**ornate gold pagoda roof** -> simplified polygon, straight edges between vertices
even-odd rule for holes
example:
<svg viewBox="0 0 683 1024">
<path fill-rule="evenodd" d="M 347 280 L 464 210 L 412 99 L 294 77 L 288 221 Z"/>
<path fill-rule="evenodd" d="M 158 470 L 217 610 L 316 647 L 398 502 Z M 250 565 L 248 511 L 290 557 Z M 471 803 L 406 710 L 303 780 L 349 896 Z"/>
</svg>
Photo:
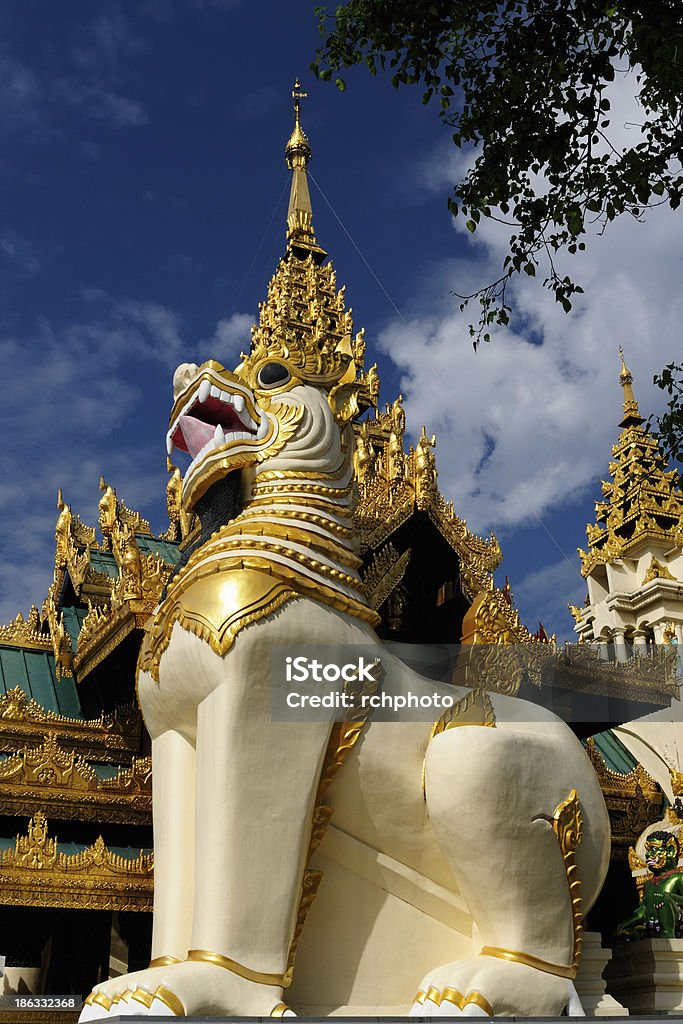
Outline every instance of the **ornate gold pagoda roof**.
<svg viewBox="0 0 683 1024">
<path fill-rule="evenodd" d="M 55 658 L 57 676 L 71 676 L 75 670 L 79 679 L 85 678 L 132 630 L 142 627 L 155 606 L 178 556 L 175 541 L 181 537 L 181 512 L 174 487 L 175 475 L 172 466 L 167 495 L 170 527 L 166 534 L 156 537 L 151 533 L 149 522 L 118 498 L 115 490 L 102 479 L 100 483 L 102 494 L 98 507 L 98 519 L 103 541 L 98 543 L 95 529 L 82 523 L 58 493 L 58 517 L 55 530 L 56 547 L 53 580 L 42 608 L 43 632 L 48 631 Z M 68 621 L 58 602 L 67 575 L 78 600 L 88 606 L 87 615 L 73 610 Z"/>
<path fill-rule="evenodd" d="M 493 572 L 500 563 L 502 555 L 499 544 L 492 532 L 486 540 L 469 532 L 466 522 L 455 513 L 452 502 L 446 502 L 438 487 L 435 452 L 436 436 L 428 437 L 424 426 L 416 445 L 405 446 L 406 419 L 401 395 L 394 402 L 364 421 L 355 424 L 356 440 L 356 474 L 359 496 L 355 519 L 359 531 L 362 551 L 378 552 L 395 531 L 416 512 L 424 512 L 459 557 L 463 585 L 470 598 L 491 586 Z M 379 377 L 374 366 L 375 387 L 379 392 Z M 377 570 L 375 565 L 370 581 L 373 585 Z"/>
<path fill-rule="evenodd" d="M 13 647 L 18 647 L 31 650 L 52 651 L 52 641 L 51 636 L 43 631 L 38 608 L 33 604 L 26 621 L 20 611 L 10 623 L 0 626 L 0 644 Z"/>
<path fill-rule="evenodd" d="M 612 451 L 613 458 L 609 465 L 610 480 L 602 482 L 603 501 L 596 502 L 596 523 L 587 525 L 588 551 L 579 549 L 582 575 L 587 576 L 596 565 L 609 563 L 628 554 L 644 541 L 660 541 L 672 546 L 681 546 L 683 542 L 683 494 L 675 485 L 678 473 L 666 470 L 666 464 L 657 440 L 646 429 L 632 388 L 633 378 L 621 355 L 620 383 L 624 391 L 624 415 L 620 425 L 622 429 Z"/>
<path fill-rule="evenodd" d="M 151 824 L 151 758 L 133 758 L 130 768 L 117 767 L 114 777 L 100 777 L 92 764 L 58 738 L 55 733 L 47 733 L 39 746 L 29 745 L 0 761 L 0 814 L 28 816 L 42 810 L 51 818 L 143 825 Z"/>
<path fill-rule="evenodd" d="M 27 745 L 36 746 L 42 743 L 46 734 L 53 733 L 85 758 L 99 762 L 119 764 L 130 763 L 140 749 L 141 719 L 137 706 L 119 707 L 112 713 L 103 713 L 95 719 L 87 719 L 66 716 L 44 708 L 34 699 L 29 697 L 19 685 L 0 695 L 0 751 L 13 752 L 24 750 Z"/>
<path fill-rule="evenodd" d="M 603 754 L 598 748 L 595 738 L 589 738 L 586 743 L 586 749 L 599 781 L 608 810 L 611 825 L 612 857 L 619 860 L 627 860 L 629 848 L 633 845 L 646 827 L 659 819 L 662 813 L 663 795 L 661 788 L 640 764 L 636 764 L 627 774 L 608 768 Z"/>
<path fill-rule="evenodd" d="M 310 142 L 300 123 L 300 102 L 304 97 L 297 79 L 293 90 L 295 125 L 286 148 L 286 160 L 292 172 L 286 250 L 269 284 L 266 303 L 261 303 L 259 324 L 252 329 L 251 357 L 278 347 L 313 379 L 353 381 L 356 385 L 358 410 L 354 427 L 356 438 L 355 472 L 359 496 L 355 519 L 365 563 L 364 581 L 369 602 L 374 609 L 393 607 L 388 616 L 399 619 L 401 585 L 411 556 L 410 550 L 398 550 L 391 540 L 398 529 L 413 516 L 425 515 L 457 555 L 462 588 L 470 600 L 485 591 L 487 609 L 500 593 L 495 616 L 489 615 L 512 642 L 533 642 L 533 637 L 522 625 L 511 600 L 493 585 L 493 572 L 501 562 L 501 548 L 492 532 L 487 539 L 473 535 L 438 489 L 435 453 L 436 436 L 428 436 L 424 426 L 416 443 L 407 446 L 405 436 L 406 422 L 402 396 L 378 411 L 380 379 L 376 363 L 364 370 L 365 345 L 364 330 L 354 334 L 352 311 L 345 306 L 344 287 L 337 288 L 336 273 L 316 240 L 306 172 L 312 153 Z M 372 415 L 360 420 L 368 409 Z"/>
<path fill-rule="evenodd" d="M 0 905 L 74 908 L 94 910 L 151 911 L 153 902 L 153 854 L 141 851 L 131 859 L 111 851 L 100 836 L 92 846 L 70 854 L 60 850 L 57 838 L 49 835 L 47 818 L 39 811 L 29 821 L 27 834 L 16 836 L 14 848 L 5 850 L 0 855 Z"/>
</svg>

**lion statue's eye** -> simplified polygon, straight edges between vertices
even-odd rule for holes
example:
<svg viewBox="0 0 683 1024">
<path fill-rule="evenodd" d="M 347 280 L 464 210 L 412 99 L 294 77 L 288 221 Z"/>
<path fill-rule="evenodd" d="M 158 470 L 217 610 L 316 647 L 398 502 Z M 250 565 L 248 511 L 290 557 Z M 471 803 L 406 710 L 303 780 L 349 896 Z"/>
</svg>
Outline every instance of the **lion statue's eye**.
<svg viewBox="0 0 683 1024">
<path fill-rule="evenodd" d="M 257 376 L 257 382 L 260 387 L 270 389 L 284 385 L 289 381 L 291 375 L 287 367 L 279 362 L 272 361 L 263 365 L 260 369 Z"/>
</svg>

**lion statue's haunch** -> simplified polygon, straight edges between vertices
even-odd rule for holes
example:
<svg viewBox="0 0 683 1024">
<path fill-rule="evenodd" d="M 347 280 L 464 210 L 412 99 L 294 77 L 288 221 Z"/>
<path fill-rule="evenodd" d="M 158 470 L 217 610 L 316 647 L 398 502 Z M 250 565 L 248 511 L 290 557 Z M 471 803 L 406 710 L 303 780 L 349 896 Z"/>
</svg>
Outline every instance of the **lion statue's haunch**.
<svg viewBox="0 0 683 1024">
<path fill-rule="evenodd" d="M 155 871 L 153 958 L 147 970 L 99 984 L 88 999 L 80 1020 L 127 1014 L 285 1015 L 347 1007 L 358 1013 L 451 1014 L 558 1015 L 569 1002 L 580 949 L 581 914 L 594 902 L 606 870 L 610 840 L 607 813 L 591 764 L 568 727 L 545 710 L 517 699 L 455 687 L 456 707 L 435 726 L 396 716 L 394 721 L 275 722 L 271 702 L 271 646 L 327 643 L 374 646 L 381 660 L 383 692 L 428 694 L 434 687 L 380 647 L 373 628 L 379 620 L 364 600 L 353 520 L 353 427 L 357 370 L 348 338 L 332 348 L 321 331 L 319 342 L 261 340 L 233 373 L 213 361 L 176 370 L 168 447 L 184 448 L 192 459 L 183 479 L 183 506 L 202 517 L 202 536 L 172 580 L 143 640 L 138 667 L 138 696 L 153 744 Z"/>
</svg>

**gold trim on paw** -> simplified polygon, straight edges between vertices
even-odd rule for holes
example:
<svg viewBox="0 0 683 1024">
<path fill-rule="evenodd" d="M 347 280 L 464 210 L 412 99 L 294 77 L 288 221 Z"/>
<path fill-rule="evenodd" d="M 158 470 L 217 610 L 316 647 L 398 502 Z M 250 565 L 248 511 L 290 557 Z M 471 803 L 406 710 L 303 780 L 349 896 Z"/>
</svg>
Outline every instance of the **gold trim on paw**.
<svg viewBox="0 0 683 1024">
<path fill-rule="evenodd" d="M 426 993 L 425 997 L 425 1001 L 430 1001 L 434 1003 L 438 1006 L 440 1005 L 442 996 L 440 990 L 433 986 L 430 986 Z"/>
<path fill-rule="evenodd" d="M 102 992 L 93 992 L 86 1000 L 86 1004 L 89 1005 L 96 1004 L 108 1011 L 112 1004 L 112 1002 Z"/>
<path fill-rule="evenodd" d="M 133 994 L 132 990 L 126 988 L 123 992 L 119 993 L 112 998 L 111 1003 L 112 1006 L 120 1002 L 128 1002 Z"/>
<path fill-rule="evenodd" d="M 202 962 L 211 964 L 224 968 L 246 980 L 256 983 L 281 987 L 287 987 L 291 980 L 287 978 L 285 974 L 259 972 L 245 966 L 221 954 L 205 950 L 189 950 L 187 961 Z"/>
<path fill-rule="evenodd" d="M 174 965 L 183 961 L 171 955 L 162 955 L 151 960 L 149 964 L 149 968 L 154 968 Z"/>
<path fill-rule="evenodd" d="M 492 957 L 522 964 L 552 975 L 574 980 L 577 972 L 577 965 L 561 965 L 549 962 L 530 954 L 496 947 L 484 946 L 481 950 L 479 955 Z"/>
<path fill-rule="evenodd" d="M 493 1008 L 488 1000 L 477 990 L 469 992 L 465 997 L 458 991 L 452 988 L 446 988 L 443 992 L 441 1001 L 453 1004 L 462 1011 L 468 1005 L 475 1005 L 482 1009 L 488 1016 L 493 1017 L 494 1013 Z"/>
<path fill-rule="evenodd" d="M 186 1016 L 186 1012 L 183 1002 L 172 992 L 163 986 L 159 986 L 154 992 L 153 999 L 157 999 L 173 1011 L 175 1016 L 181 1017 Z"/>
<path fill-rule="evenodd" d="M 148 1009 L 150 1008 L 154 1000 L 154 996 L 145 990 L 138 988 L 132 994 L 130 1001 L 138 1002 Z"/>
</svg>

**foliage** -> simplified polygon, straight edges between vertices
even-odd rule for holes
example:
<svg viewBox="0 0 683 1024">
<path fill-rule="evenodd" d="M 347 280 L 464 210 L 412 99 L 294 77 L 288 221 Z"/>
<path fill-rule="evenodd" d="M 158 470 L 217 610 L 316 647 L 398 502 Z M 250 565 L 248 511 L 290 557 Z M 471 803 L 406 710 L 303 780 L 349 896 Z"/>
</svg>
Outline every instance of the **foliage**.
<svg viewBox="0 0 683 1024">
<path fill-rule="evenodd" d="M 667 460 L 672 459 L 683 464 L 683 364 L 669 363 L 660 374 L 655 376 L 654 383 L 668 394 L 667 410 L 657 421 L 657 436 Z M 679 476 L 678 485 L 683 487 L 683 469 L 678 469 Z"/>
<path fill-rule="evenodd" d="M 540 266 L 546 275 L 543 283 L 567 312 L 581 286 L 555 267 L 558 253 L 583 251 L 591 224 L 601 231 L 623 213 L 640 220 L 649 207 L 665 204 L 676 210 L 683 194 L 683 126 L 681 118 L 683 91 L 683 2 L 677 0 L 456 0 L 345 0 L 331 17 L 324 8 L 316 8 L 323 43 L 311 68 L 324 81 L 355 65 L 365 65 L 372 74 L 387 71 L 394 86 L 413 85 L 423 88 L 423 103 L 434 103 L 456 146 L 471 147 L 476 158 L 467 175 L 455 185 L 448 205 L 453 216 L 464 216 L 467 229 L 475 233 L 483 217 L 510 225 L 509 247 L 498 279 L 463 299 L 463 307 L 474 298 L 480 303 L 479 323 L 469 328 L 475 345 L 490 340 L 490 325 L 509 323 L 511 308 L 505 292 L 515 274 L 535 275 Z M 616 76 L 632 75 L 634 93 L 638 92 L 643 121 L 632 127 L 633 143 L 625 147 L 616 144 L 608 94 Z M 683 369 L 672 364 L 659 379 L 674 401 L 660 428 L 672 452 L 683 451 L 680 385 Z M 346 88 L 345 79 L 336 77 L 337 87 Z"/>
</svg>

